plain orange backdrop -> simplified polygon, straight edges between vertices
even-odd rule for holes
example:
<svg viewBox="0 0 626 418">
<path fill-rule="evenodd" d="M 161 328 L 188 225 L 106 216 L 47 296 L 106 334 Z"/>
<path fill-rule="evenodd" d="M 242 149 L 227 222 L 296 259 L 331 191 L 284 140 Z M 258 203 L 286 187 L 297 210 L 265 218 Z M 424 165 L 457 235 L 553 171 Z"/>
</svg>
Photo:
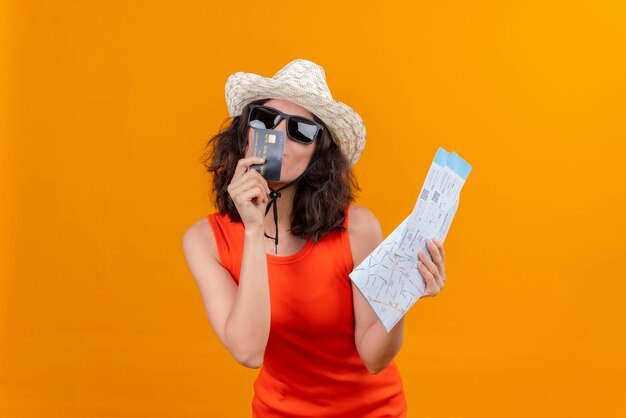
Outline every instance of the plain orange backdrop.
<svg viewBox="0 0 626 418">
<path fill-rule="evenodd" d="M 396 359 L 402 373 L 411 417 L 626 417 L 625 237 L 626 229 L 626 4 L 621 1 L 421 1 L 373 2 L 45 1 L 24 0 L 2 2 L 2 94 L 0 154 L 1 215 L 0 268 L 0 417 L 249 417 L 253 381 L 258 371 L 240 366 L 219 343 L 208 322 L 198 290 L 182 256 L 181 238 L 187 227 L 213 210 L 208 198 L 209 180 L 198 161 L 203 147 L 227 118 L 223 84 L 230 73 L 244 70 L 270 77 L 291 59 L 305 58 L 323 65 L 333 97 L 355 108 L 367 125 L 367 146 L 355 169 L 361 189 L 357 203 L 374 211 L 386 236 L 410 213 L 437 147 L 460 153 L 473 167 L 445 244 L 448 281 L 438 297 L 421 299 L 407 315 L 404 345 Z"/>
</svg>

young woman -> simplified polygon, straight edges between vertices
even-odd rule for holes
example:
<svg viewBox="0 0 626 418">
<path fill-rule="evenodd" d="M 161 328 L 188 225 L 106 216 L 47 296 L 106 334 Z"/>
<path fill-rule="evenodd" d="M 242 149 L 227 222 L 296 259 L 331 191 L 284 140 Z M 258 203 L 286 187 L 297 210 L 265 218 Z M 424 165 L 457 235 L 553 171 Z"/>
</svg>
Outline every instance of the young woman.
<svg viewBox="0 0 626 418">
<path fill-rule="evenodd" d="M 229 126 L 210 140 L 210 153 L 204 164 L 213 177 L 216 211 L 192 225 L 183 236 L 183 248 L 187 262 L 200 290 L 209 320 L 218 337 L 236 360 L 246 367 L 261 368 L 254 384 L 252 417 L 339 417 L 362 418 L 407 417 L 407 405 L 400 372 L 393 359 L 400 349 L 403 337 L 404 317 L 388 333 L 348 275 L 383 239 L 379 222 L 369 209 L 354 204 L 354 190 L 360 190 L 351 168 L 358 159 L 365 145 L 365 127 L 359 115 L 350 107 L 333 99 L 326 83 L 324 70 L 313 62 L 300 59 L 289 63 L 271 78 L 241 72 L 231 75 L 226 84 L 226 100 L 232 120 Z M 281 130 L 286 133 L 280 181 L 268 182 L 252 165 L 265 162 L 252 154 L 255 129 Z M 420 252 L 420 269 L 427 283 L 425 296 L 434 296 L 442 289 L 445 281 L 443 248 L 437 241 L 427 243 L 433 261 Z"/>
</svg>

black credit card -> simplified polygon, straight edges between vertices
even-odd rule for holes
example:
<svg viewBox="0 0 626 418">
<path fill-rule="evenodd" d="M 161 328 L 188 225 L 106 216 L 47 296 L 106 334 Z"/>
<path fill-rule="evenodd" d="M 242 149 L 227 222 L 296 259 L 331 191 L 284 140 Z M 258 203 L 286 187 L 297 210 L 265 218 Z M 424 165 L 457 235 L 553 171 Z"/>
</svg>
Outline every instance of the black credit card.
<svg viewBox="0 0 626 418">
<path fill-rule="evenodd" d="M 265 158 L 265 164 L 254 164 L 250 166 L 256 169 L 266 180 L 273 181 L 280 181 L 285 135 L 285 131 L 253 128 L 254 130 L 253 155 Z"/>
</svg>

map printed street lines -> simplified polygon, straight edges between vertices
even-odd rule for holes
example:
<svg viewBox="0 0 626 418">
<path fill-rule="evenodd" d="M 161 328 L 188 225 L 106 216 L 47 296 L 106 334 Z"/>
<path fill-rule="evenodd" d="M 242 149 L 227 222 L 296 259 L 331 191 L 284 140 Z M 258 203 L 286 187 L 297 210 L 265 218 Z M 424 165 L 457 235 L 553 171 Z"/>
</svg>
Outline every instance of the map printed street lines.
<svg viewBox="0 0 626 418">
<path fill-rule="evenodd" d="M 472 167 L 455 152 L 449 153 L 440 146 L 431 165 L 412 213 L 369 255 L 350 273 L 350 277 L 372 307 L 388 333 L 424 293 L 427 285 L 417 267 L 418 260 L 417 253 L 421 250 L 428 258 L 432 259 L 426 245 L 426 241 L 435 237 L 443 244 L 458 206 L 460 192 Z"/>
</svg>

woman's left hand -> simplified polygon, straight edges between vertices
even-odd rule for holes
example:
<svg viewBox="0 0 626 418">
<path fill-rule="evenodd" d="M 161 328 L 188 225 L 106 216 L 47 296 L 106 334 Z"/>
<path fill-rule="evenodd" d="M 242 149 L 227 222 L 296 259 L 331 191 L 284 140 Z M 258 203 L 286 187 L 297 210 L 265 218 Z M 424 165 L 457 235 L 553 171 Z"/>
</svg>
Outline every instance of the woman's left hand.
<svg viewBox="0 0 626 418">
<path fill-rule="evenodd" d="M 418 268 L 425 280 L 426 284 L 426 289 L 422 297 L 433 296 L 437 295 L 443 288 L 446 280 L 444 261 L 444 250 L 442 245 L 435 237 L 434 240 L 427 240 L 427 247 L 432 258 L 432 262 L 422 251 L 418 251 L 418 257 L 420 261 L 418 263 Z"/>
</svg>

